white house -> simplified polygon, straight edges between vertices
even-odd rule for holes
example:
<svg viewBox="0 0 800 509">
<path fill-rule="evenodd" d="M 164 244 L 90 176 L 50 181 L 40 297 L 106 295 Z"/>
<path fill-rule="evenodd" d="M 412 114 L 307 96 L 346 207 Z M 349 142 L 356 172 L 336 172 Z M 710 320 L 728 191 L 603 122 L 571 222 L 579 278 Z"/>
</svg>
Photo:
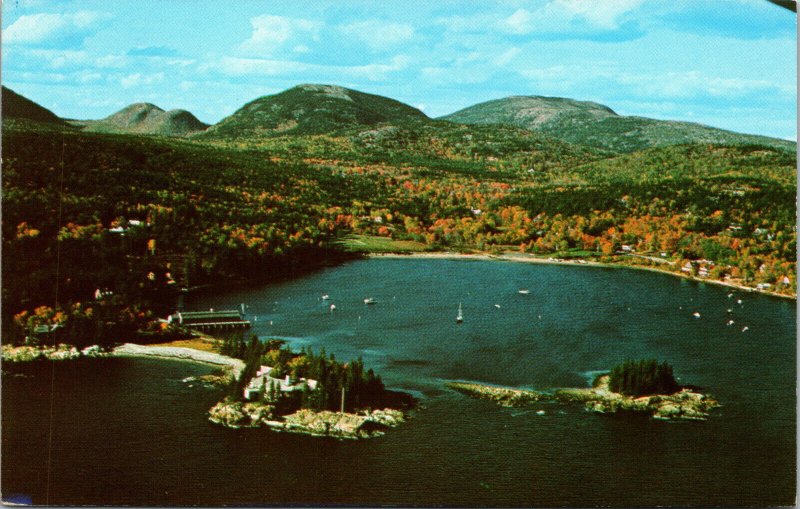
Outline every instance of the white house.
<svg viewBox="0 0 800 509">
<path fill-rule="evenodd" d="M 274 368 L 269 366 L 262 365 L 246 387 L 243 392 L 244 398 L 247 400 L 259 399 L 270 387 L 274 386 L 276 390 L 286 393 L 298 391 L 302 391 L 306 386 L 311 390 L 316 390 L 318 386 L 318 381 L 311 379 L 301 378 L 297 381 L 291 381 L 289 374 L 282 378 L 276 378 L 269 376 Z"/>
</svg>

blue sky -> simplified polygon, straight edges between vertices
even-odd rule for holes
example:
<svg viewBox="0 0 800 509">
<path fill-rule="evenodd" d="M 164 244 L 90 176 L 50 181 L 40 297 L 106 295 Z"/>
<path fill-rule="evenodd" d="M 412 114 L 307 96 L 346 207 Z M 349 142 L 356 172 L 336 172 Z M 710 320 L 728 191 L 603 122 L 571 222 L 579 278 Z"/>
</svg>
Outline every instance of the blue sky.
<svg viewBox="0 0 800 509">
<path fill-rule="evenodd" d="M 64 117 L 90 119 L 106 116 L 133 102 L 150 101 L 165 109 L 186 108 L 206 122 L 215 123 L 249 101 L 303 83 L 330 83 L 391 97 L 423 109 L 430 116 L 440 116 L 479 102 L 511 95 L 546 95 L 601 102 L 621 114 L 693 121 L 737 131 L 796 139 L 796 14 L 763 0 L 614 0 L 380 1 L 367 0 L 296 2 L 283 1 L 209 0 L 5 0 L 2 7 L 2 83 Z"/>
</svg>

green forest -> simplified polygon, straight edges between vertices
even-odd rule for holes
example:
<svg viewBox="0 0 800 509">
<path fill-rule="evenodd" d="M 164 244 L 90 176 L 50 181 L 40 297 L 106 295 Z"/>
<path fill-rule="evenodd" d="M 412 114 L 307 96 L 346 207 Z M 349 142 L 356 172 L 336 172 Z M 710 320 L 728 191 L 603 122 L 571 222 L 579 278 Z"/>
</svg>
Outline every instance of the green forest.
<svg viewBox="0 0 800 509">
<path fill-rule="evenodd" d="M 627 360 L 610 371 L 609 387 L 611 391 L 635 397 L 650 395 L 670 395 L 681 389 L 674 377 L 672 366 L 665 362 L 659 363 L 656 359 L 638 360 L 639 361 Z"/>
</svg>

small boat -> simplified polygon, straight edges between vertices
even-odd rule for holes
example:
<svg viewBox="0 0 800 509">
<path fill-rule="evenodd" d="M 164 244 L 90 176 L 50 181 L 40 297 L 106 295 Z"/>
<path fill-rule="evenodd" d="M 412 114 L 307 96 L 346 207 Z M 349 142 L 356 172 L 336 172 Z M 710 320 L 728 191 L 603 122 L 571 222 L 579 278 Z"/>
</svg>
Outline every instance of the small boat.
<svg viewBox="0 0 800 509">
<path fill-rule="evenodd" d="M 463 321 L 463 316 L 461 304 L 460 302 L 459 305 L 457 316 L 456 319 L 456 323 L 462 323 Z"/>
<path fill-rule="evenodd" d="M 727 296 L 729 299 L 733 297 L 733 293 L 729 293 Z"/>
<path fill-rule="evenodd" d="M 336 310 L 336 306 L 335 304 L 331 304 L 330 307 L 330 311 L 331 313 Z"/>
<path fill-rule="evenodd" d="M 544 415 L 547 413 L 543 410 L 539 410 L 535 412 L 537 413 L 536 414 L 540 416 Z"/>
<path fill-rule="evenodd" d="M 734 320 L 729 320 L 727 323 L 728 326 L 730 326 L 734 324 Z"/>
<path fill-rule="evenodd" d="M 521 289 L 517 291 L 520 294 L 527 295 L 531 292 L 527 289 Z"/>
<path fill-rule="evenodd" d="M 742 300 L 741 299 L 737 299 L 737 303 L 741 305 L 742 304 Z"/>
<path fill-rule="evenodd" d="M 698 312 L 693 313 L 693 315 L 695 318 L 700 318 L 701 316 L 702 315 Z"/>
<path fill-rule="evenodd" d="M 321 298 L 323 301 L 328 300 L 329 300 L 329 295 L 327 294 L 323 294 Z"/>
<path fill-rule="evenodd" d="M 498 304 L 493 305 L 498 309 L 499 309 L 502 307 Z"/>
<path fill-rule="evenodd" d="M 742 332 L 745 332 L 749 330 L 749 327 L 745 326 L 742 330 Z"/>
<path fill-rule="evenodd" d="M 377 302 L 372 298 L 365 298 L 364 300 L 364 304 L 369 305 L 375 304 Z"/>
<path fill-rule="evenodd" d="M 732 309 L 730 308 L 728 308 L 727 311 L 727 313 L 732 313 Z"/>
</svg>

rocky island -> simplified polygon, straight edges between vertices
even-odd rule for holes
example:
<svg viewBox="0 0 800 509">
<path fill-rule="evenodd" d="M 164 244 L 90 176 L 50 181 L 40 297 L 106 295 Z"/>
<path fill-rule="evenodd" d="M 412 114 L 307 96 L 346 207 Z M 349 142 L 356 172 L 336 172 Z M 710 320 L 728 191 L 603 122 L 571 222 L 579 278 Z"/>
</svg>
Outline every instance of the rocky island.
<svg viewBox="0 0 800 509">
<path fill-rule="evenodd" d="M 282 340 L 273 339 L 263 342 L 253 337 L 247 345 L 242 339 L 228 339 L 220 345 L 220 353 L 240 357 L 244 368 L 229 378 L 220 377 L 218 383 L 226 385 L 228 395 L 209 410 L 209 421 L 231 428 L 251 428 L 266 427 L 274 430 L 340 438 L 367 438 L 381 435 L 388 429 L 406 421 L 406 411 L 414 407 L 414 400 L 410 395 L 386 389 L 378 375 L 371 369 L 365 370 L 361 359 L 343 363 L 337 361 L 333 355 L 327 356 L 324 350 L 317 354 L 310 349 L 294 352 L 284 345 Z"/>
<path fill-rule="evenodd" d="M 659 364 L 653 360 L 643 361 L 629 361 L 596 378 L 591 388 L 565 388 L 547 392 L 455 381 L 445 384 L 450 388 L 472 397 L 489 400 L 505 407 L 524 407 L 540 402 L 583 403 L 588 411 L 605 414 L 615 414 L 619 412 L 633 412 L 644 413 L 660 420 L 706 420 L 711 410 L 720 406 L 719 402 L 707 395 L 688 387 L 681 387 L 673 380 L 671 367 L 665 363 Z"/>
</svg>

